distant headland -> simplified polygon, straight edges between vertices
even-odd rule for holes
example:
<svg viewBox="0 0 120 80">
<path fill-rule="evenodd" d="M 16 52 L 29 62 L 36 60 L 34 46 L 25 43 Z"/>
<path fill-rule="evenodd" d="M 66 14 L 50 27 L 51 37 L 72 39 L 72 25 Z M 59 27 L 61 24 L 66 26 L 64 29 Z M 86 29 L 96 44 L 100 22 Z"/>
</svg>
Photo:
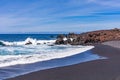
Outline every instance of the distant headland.
<svg viewBox="0 0 120 80">
<path fill-rule="evenodd" d="M 120 40 L 120 29 L 116 28 L 115 29 L 105 30 L 101 30 L 88 32 L 79 34 L 72 33 L 66 34 L 68 35 L 61 34 L 57 36 L 57 40 L 56 40 L 55 44 L 60 44 L 58 45 L 63 44 L 78 45 L 90 45 L 98 43 L 106 42 L 107 41 Z"/>
</svg>

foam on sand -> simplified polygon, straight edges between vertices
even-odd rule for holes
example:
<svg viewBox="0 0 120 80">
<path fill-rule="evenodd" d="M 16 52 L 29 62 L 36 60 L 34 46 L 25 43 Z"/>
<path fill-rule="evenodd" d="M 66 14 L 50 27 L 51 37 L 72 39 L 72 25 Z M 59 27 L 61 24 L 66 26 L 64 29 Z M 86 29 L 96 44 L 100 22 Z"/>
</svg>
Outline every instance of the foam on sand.
<svg viewBox="0 0 120 80">
<path fill-rule="evenodd" d="M 43 52 L 42 54 L 42 50 L 40 53 L 34 54 L 20 55 L 1 55 L 0 58 L 0 67 L 10 66 L 20 64 L 28 64 L 38 62 L 49 60 L 53 59 L 62 58 L 74 55 L 79 54 L 83 52 L 91 49 L 95 47 L 93 46 L 78 46 L 75 48 L 76 47 L 73 48 L 61 50 L 60 51 L 58 50 L 52 50 L 54 51 L 50 50 L 52 51 L 49 50 L 48 52 Z M 57 47 L 59 46 L 54 46 Z"/>
</svg>

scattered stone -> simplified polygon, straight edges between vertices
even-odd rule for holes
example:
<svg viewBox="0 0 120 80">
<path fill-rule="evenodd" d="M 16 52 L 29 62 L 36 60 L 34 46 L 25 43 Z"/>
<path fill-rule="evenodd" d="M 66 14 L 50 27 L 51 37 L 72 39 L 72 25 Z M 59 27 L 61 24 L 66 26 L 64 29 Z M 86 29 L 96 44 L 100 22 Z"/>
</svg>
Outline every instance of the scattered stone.
<svg viewBox="0 0 120 80">
<path fill-rule="evenodd" d="M 7 46 L 2 42 L 0 42 L 1 47 L 2 46 Z"/>
<path fill-rule="evenodd" d="M 24 44 L 26 45 L 31 45 L 33 43 L 29 41 L 26 43 Z"/>
<path fill-rule="evenodd" d="M 37 45 L 41 45 L 41 43 L 37 43 Z"/>
</svg>

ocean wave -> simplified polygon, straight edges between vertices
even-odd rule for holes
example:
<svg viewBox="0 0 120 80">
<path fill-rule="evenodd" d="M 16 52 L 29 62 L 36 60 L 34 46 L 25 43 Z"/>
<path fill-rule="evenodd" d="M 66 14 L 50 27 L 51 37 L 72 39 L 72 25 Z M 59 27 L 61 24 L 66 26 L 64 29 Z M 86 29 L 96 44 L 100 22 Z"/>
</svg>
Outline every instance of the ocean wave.
<svg viewBox="0 0 120 80">
<path fill-rule="evenodd" d="M 2 41 L 1 39 L 0 43 L 1 47 L 0 45 L 0 67 L 10 66 L 20 64 L 28 64 L 38 62 L 54 59 L 67 57 L 70 56 L 78 54 L 91 49 L 95 47 L 93 46 L 79 46 L 65 45 L 53 45 L 56 42 L 54 41 L 56 40 L 39 40 L 31 38 L 28 38 L 24 41 L 14 41 L 16 42 Z M 51 45 L 52 45 L 54 46 L 48 46 Z"/>
<path fill-rule="evenodd" d="M 31 38 L 28 38 L 24 41 L 22 41 L 12 42 L 0 40 L 0 45 L 3 46 L 9 46 L 22 45 L 34 45 L 47 44 L 52 44 L 56 41 L 54 40 L 39 40 Z"/>
<path fill-rule="evenodd" d="M 38 54 L 37 52 L 33 54 L 28 54 L 24 55 L 20 54 L 14 55 L 16 54 L 12 55 L 0 55 L 0 67 L 10 66 L 20 64 L 28 64 L 38 62 L 49 60 L 53 59 L 62 58 L 78 54 L 91 49 L 95 47 L 93 46 L 73 46 L 75 47 L 71 46 L 70 48 L 69 44 L 67 47 L 67 45 L 63 47 L 65 48 L 64 49 L 60 48 L 64 46 L 62 46 L 60 45 L 59 47 L 58 45 L 53 47 L 52 46 L 52 50 L 50 46 L 45 46 L 47 47 L 46 49 L 44 45 L 43 47 L 40 47 L 40 46 L 35 49 L 35 50 L 33 49 L 32 53 L 33 51 L 34 53 L 37 49 L 38 51 Z M 12 51 L 13 51 L 15 50 L 9 49 Z M 28 50 L 26 49 L 24 48 L 24 50 Z M 42 48 L 41 50 L 40 48 L 41 48 Z M 39 48 L 40 50 L 39 52 Z M 16 52 L 12 52 L 14 53 Z M 20 51 L 21 53 L 21 50 Z"/>
</svg>

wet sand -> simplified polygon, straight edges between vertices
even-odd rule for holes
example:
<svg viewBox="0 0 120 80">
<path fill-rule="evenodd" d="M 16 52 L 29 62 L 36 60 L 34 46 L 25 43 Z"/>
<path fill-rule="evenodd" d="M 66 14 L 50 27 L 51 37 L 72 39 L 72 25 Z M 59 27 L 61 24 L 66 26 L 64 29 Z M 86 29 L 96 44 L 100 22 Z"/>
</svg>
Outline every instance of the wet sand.
<svg viewBox="0 0 120 80">
<path fill-rule="evenodd" d="M 91 61 L 87 62 L 74 65 L 62 67 L 50 69 L 44 70 L 39 71 L 24 75 L 9 79 L 6 80 L 120 80 L 120 48 L 115 45 L 116 43 L 116 41 L 112 42 L 111 44 L 111 42 L 107 42 L 107 44 L 103 43 L 104 44 L 99 44 L 95 45 L 95 48 L 91 51 L 95 54 L 97 54 L 101 56 L 107 57 L 107 59 Z"/>
</svg>

